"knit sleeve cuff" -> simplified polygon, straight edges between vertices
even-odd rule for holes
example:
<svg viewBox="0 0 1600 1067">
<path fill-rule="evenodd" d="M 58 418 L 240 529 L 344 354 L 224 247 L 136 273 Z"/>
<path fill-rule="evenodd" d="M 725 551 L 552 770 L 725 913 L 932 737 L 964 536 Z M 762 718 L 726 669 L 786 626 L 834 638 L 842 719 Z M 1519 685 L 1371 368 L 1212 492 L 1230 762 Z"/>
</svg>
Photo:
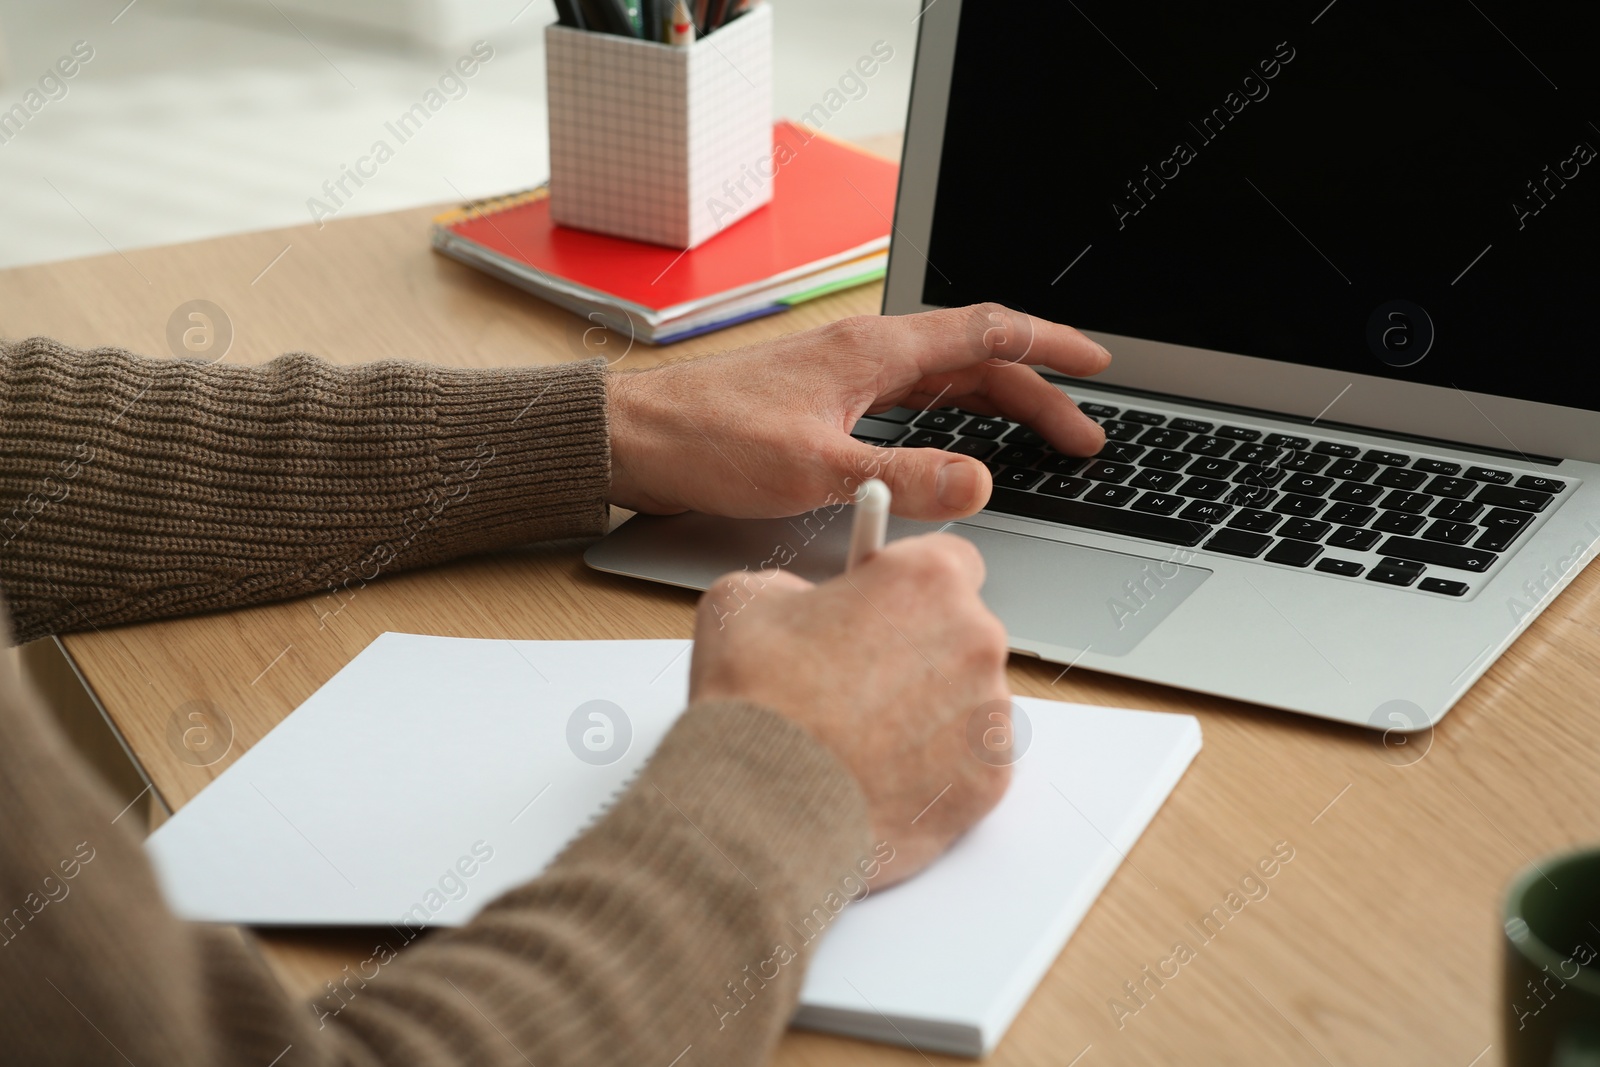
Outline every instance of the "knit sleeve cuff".
<svg viewBox="0 0 1600 1067">
<path fill-rule="evenodd" d="M 436 399 L 434 415 L 438 483 L 427 504 L 439 514 L 440 536 L 437 540 L 440 558 L 532 541 L 599 534 L 607 528 L 610 461 L 604 362 L 595 360 L 546 367 L 479 370 L 430 369 Z"/>
</svg>

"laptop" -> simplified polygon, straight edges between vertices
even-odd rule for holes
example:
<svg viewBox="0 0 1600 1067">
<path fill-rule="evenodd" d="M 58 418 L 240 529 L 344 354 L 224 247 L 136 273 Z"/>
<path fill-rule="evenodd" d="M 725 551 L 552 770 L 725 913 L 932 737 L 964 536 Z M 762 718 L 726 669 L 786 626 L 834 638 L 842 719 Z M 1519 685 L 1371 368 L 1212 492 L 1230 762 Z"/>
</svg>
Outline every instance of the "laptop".
<svg viewBox="0 0 1600 1067">
<path fill-rule="evenodd" d="M 1097 378 L 1056 382 L 1107 430 L 1106 450 L 1089 460 L 1055 454 L 1029 428 L 960 410 L 892 411 L 860 420 L 856 436 L 884 447 L 939 447 L 981 458 L 994 473 L 994 495 L 983 513 L 943 527 L 974 542 L 989 566 L 983 594 L 1020 654 L 1388 731 L 1435 724 L 1600 549 L 1600 376 L 1593 372 L 1600 192 L 1600 76 L 1585 52 L 1600 35 L 1600 11 L 1574 3 L 1385 5 L 1369 0 L 1213 5 L 1034 1 L 1007 7 L 939 0 L 922 13 L 883 313 L 893 315 L 992 300 L 1081 328 L 1116 355 Z M 841 568 L 850 513 L 831 508 L 783 521 L 635 517 L 590 549 L 588 564 L 605 571 L 700 589 L 721 574 L 792 556 L 794 572 L 820 580 Z M 891 538 L 931 528 L 896 520 Z"/>
</svg>

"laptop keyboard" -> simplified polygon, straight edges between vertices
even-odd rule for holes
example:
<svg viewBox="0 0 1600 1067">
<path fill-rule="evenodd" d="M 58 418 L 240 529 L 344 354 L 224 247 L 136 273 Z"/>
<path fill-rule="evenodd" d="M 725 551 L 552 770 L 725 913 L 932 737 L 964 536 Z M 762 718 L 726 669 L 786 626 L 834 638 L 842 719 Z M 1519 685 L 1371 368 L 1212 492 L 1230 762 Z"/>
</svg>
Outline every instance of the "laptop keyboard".
<svg viewBox="0 0 1600 1067">
<path fill-rule="evenodd" d="M 1080 409 L 1103 426 L 1108 442 L 1096 456 L 1085 459 L 1057 453 L 1032 429 L 1007 420 L 948 408 L 924 412 L 901 408 L 859 420 L 852 434 L 863 442 L 882 446 L 939 448 L 982 460 L 993 473 L 994 491 L 986 510 L 1300 569 L 1338 579 L 1370 581 L 1450 597 L 1466 596 L 1542 515 L 1558 506 L 1569 482 L 1406 451 L 1374 448 L 1309 434 L 1289 433 L 1095 402 L 1079 402 Z"/>
</svg>

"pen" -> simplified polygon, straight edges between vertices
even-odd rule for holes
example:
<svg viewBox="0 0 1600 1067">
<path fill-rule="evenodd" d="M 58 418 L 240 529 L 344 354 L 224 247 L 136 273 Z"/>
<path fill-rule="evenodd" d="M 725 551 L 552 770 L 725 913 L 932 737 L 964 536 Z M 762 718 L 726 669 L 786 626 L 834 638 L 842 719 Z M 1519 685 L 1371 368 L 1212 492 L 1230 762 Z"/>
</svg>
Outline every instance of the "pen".
<svg viewBox="0 0 1600 1067">
<path fill-rule="evenodd" d="M 868 479 L 859 489 L 855 498 L 856 509 L 853 521 L 846 570 L 853 570 L 884 547 L 891 494 L 887 485 L 879 479 Z"/>
</svg>

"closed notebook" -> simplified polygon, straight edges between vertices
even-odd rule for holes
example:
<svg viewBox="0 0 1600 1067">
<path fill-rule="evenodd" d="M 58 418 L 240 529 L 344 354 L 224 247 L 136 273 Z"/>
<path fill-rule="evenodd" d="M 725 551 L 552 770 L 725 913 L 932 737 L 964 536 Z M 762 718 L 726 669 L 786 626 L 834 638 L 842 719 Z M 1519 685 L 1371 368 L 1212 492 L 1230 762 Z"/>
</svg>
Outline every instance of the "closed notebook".
<svg viewBox="0 0 1600 1067">
<path fill-rule="evenodd" d="M 832 290 L 881 278 L 886 264 L 898 173 L 896 164 L 791 123 L 781 122 L 774 127 L 773 200 L 688 252 L 556 225 L 552 220 L 545 188 L 472 203 L 434 219 L 433 242 L 435 249 L 644 342 L 662 343 L 779 310 Z M 741 195 L 736 187 L 722 192 L 729 201 Z"/>
<path fill-rule="evenodd" d="M 688 688 L 689 641 L 553 642 L 462 639 L 385 633 L 147 839 L 166 899 L 185 918 L 259 925 L 450 926 L 466 922 L 496 895 L 534 876 L 626 786 L 681 713 Z M 819 939 L 795 1025 L 973 1057 L 992 1049 L 1201 745 L 1193 717 L 1018 699 L 1032 730 L 1009 792 L 995 810 L 917 878 L 831 911 L 837 900 L 819 900 L 811 918 L 796 916 L 791 947 Z M 733 997 L 707 1010 L 737 1012 Z"/>
</svg>

